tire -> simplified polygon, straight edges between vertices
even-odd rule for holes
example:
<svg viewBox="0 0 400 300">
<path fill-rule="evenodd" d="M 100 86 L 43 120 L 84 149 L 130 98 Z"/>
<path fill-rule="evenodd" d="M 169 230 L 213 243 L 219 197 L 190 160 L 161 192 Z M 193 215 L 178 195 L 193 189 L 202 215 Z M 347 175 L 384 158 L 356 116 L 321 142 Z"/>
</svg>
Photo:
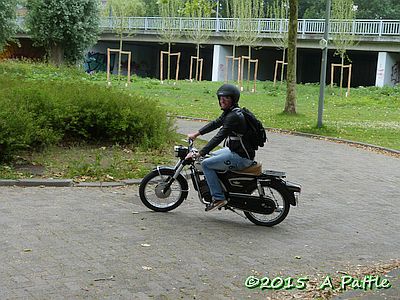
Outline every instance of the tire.
<svg viewBox="0 0 400 300">
<path fill-rule="evenodd" d="M 278 205 L 277 209 L 271 214 L 262 214 L 245 211 L 243 212 L 249 220 L 255 224 L 258 225 L 271 227 L 280 223 L 285 219 L 289 212 L 290 208 L 289 196 L 285 188 L 281 184 L 275 183 L 271 183 L 267 186 L 263 186 L 264 191 L 266 196 L 274 200 Z M 255 190 L 252 194 L 257 193 L 258 196 L 258 190 Z"/>
<path fill-rule="evenodd" d="M 188 183 L 181 174 L 177 178 L 170 187 L 164 194 L 162 186 L 174 175 L 174 170 L 170 169 L 161 169 L 159 170 L 154 170 L 144 177 L 140 184 L 139 191 L 140 198 L 143 204 L 150 209 L 157 212 L 165 212 L 170 211 L 178 207 L 186 198 L 188 194 Z"/>
</svg>

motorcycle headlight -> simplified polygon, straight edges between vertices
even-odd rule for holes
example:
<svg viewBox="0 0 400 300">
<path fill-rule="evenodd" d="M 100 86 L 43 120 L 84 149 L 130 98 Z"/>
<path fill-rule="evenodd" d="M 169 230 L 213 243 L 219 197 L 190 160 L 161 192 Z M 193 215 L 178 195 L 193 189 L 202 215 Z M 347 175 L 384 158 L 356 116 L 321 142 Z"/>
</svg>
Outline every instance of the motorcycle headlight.
<svg viewBox="0 0 400 300">
<path fill-rule="evenodd" d="M 188 153 L 188 147 L 183 146 L 179 145 L 181 146 L 175 146 L 174 149 L 174 153 L 175 157 L 180 157 L 178 158 L 184 159 Z"/>
</svg>

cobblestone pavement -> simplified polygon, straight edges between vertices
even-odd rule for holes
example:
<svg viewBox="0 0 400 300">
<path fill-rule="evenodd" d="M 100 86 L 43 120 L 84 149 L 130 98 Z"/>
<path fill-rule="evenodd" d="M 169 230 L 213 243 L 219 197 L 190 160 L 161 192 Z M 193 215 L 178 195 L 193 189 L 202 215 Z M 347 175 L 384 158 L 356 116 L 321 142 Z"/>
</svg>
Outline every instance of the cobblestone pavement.
<svg viewBox="0 0 400 300">
<path fill-rule="evenodd" d="M 263 163 L 264 169 L 286 170 L 289 180 L 303 184 L 299 207 L 292 207 L 286 220 L 278 226 L 271 228 L 259 227 L 231 212 L 220 211 L 207 213 L 193 194 L 177 209 L 168 213 L 153 213 L 142 205 L 138 197 L 137 186 L 112 188 L 40 188 L 2 187 L 0 195 L 0 299 L 265 299 L 276 296 L 274 292 L 247 289 L 243 284 L 249 275 L 274 277 L 278 276 L 298 278 L 310 274 L 340 276 L 337 272 L 360 265 L 367 266 L 400 258 L 400 215 L 399 210 L 400 160 L 395 158 L 335 143 L 301 137 L 276 134 L 269 134 L 270 143 L 258 152 L 258 160 Z M 189 132 L 203 124 L 184 121 L 179 121 L 180 132 Z M 381 294 L 363 293 L 347 297 L 375 299 L 383 299 Z M 387 291 L 390 299 L 399 299 L 398 284 Z"/>
</svg>

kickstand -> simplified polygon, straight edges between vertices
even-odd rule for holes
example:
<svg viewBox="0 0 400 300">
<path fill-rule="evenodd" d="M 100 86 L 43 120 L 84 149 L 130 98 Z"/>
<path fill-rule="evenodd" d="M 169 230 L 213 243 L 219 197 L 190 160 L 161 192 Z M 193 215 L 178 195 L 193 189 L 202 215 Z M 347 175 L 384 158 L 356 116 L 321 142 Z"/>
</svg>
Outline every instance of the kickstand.
<svg viewBox="0 0 400 300">
<path fill-rule="evenodd" d="M 225 208 L 224 206 L 225 210 L 229 210 L 243 218 L 247 219 L 246 216 L 243 215 L 237 212 L 237 211 L 230 207 L 225 206 Z"/>
</svg>

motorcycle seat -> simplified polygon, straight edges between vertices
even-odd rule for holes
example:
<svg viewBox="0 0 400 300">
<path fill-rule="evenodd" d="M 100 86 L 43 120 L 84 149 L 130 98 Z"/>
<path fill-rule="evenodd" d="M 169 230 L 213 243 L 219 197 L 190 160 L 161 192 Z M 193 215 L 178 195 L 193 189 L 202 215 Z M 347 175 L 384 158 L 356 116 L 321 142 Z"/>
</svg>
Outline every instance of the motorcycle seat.
<svg viewBox="0 0 400 300">
<path fill-rule="evenodd" d="M 261 175 L 262 171 L 262 164 L 256 162 L 251 165 L 251 166 L 241 170 L 240 170 L 231 171 L 238 174 L 249 175 L 253 175 L 257 176 Z"/>
</svg>

